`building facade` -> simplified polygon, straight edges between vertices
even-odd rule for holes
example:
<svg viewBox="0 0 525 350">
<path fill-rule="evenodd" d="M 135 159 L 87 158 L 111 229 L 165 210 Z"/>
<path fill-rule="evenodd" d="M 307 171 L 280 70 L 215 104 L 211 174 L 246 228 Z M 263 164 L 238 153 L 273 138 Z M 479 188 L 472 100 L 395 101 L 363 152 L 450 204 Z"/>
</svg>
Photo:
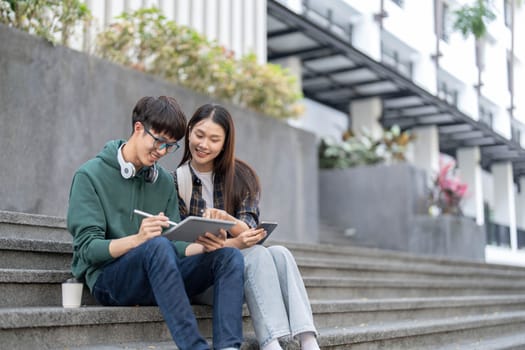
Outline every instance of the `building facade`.
<svg viewBox="0 0 525 350">
<path fill-rule="evenodd" d="M 169 19 L 190 26 L 234 51 L 239 56 L 254 52 L 260 62 L 270 61 L 288 66 L 300 78 L 305 97 L 306 115 L 289 123 L 323 136 L 339 137 L 350 127 L 357 132 L 364 127 L 377 132 L 386 126 L 396 124 L 413 132 L 417 137 L 409 156 L 411 162 L 427 171 L 430 177 L 438 171 L 440 154 L 444 153 L 456 158 L 463 180 L 468 184 L 469 193 L 463 204 L 463 212 L 487 229 L 486 261 L 525 265 L 525 101 L 517 97 L 525 95 L 525 41 L 519 37 L 525 30 L 525 5 L 517 0 L 493 0 L 490 8 L 496 16 L 488 25 L 487 35 L 477 41 L 473 35 L 464 36 L 453 28 L 457 9 L 474 1 L 458 0 L 329 0 L 155 0 L 86 0 L 100 27 L 108 24 L 115 15 L 141 7 L 158 6 Z M 86 33 L 85 39 L 77 46 L 88 48 L 92 33 Z"/>
</svg>

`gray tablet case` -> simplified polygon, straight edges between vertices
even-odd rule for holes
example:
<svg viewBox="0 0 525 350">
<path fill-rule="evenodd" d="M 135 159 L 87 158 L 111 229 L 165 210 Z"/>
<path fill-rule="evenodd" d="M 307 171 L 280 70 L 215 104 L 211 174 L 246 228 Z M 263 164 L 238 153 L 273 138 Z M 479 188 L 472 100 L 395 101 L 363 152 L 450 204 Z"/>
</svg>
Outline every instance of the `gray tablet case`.
<svg viewBox="0 0 525 350">
<path fill-rule="evenodd" d="M 235 225 L 235 222 L 215 219 L 210 219 L 194 216 L 189 216 L 175 226 L 174 226 L 163 232 L 163 236 L 171 240 L 193 242 L 200 236 L 207 232 L 209 232 L 218 235 L 220 229 L 228 229 Z"/>
</svg>

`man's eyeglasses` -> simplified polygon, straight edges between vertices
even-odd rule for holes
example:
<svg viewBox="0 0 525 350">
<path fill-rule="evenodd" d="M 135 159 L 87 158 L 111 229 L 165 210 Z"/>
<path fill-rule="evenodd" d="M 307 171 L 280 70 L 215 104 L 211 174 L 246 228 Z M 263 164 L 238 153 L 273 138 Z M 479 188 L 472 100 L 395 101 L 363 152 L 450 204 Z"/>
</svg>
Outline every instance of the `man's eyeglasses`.
<svg viewBox="0 0 525 350">
<path fill-rule="evenodd" d="M 180 147 L 181 146 L 177 143 L 179 142 L 169 143 L 165 140 L 156 136 L 151 133 L 149 129 L 145 126 L 144 125 L 144 129 L 148 135 L 150 135 L 154 140 L 154 148 L 159 149 L 157 150 L 161 151 L 166 148 L 167 153 L 172 153 L 179 149 Z"/>
</svg>

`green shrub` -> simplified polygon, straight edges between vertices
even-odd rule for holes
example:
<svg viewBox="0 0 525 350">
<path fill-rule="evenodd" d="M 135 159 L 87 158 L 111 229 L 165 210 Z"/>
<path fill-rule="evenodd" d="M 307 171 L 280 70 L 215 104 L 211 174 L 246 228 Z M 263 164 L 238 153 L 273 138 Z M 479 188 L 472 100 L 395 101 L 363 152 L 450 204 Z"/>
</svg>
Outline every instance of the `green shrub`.
<svg viewBox="0 0 525 350">
<path fill-rule="evenodd" d="M 294 77 L 285 69 L 273 64 L 258 64 L 255 55 L 246 55 L 239 60 L 235 59 L 233 53 L 214 41 L 210 41 L 194 30 L 166 19 L 157 8 L 149 8 L 122 15 L 97 37 L 96 54 L 105 59 L 156 75 L 195 91 L 209 95 L 278 118 L 297 117 L 303 112 L 299 101 L 302 97 Z"/>
<path fill-rule="evenodd" d="M 89 8 L 78 0 L 0 0 L 0 23 L 23 30 L 31 34 L 43 37 L 54 44 L 59 43 L 68 46 L 70 38 L 76 25 L 91 18 Z"/>
<path fill-rule="evenodd" d="M 319 147 L 319 164 L 320 168 L 347 168 L 362 165 L 369 165 L 387 162 L 390 163 L 400 161 L 405 161 L 405 153 L 407 145 L 413 140 L 413 136 L 407 131 L 402 132 L 398 126 L 394 125 L 390 130 L 384 130 L 382 135 L 378 138 L 372 137 L 370 133 L 364 130 L 361 136 L 356 136 L 349 134 L 345 135 L 342 141 L 328 138 L 322 138 Z"/>
</svg>

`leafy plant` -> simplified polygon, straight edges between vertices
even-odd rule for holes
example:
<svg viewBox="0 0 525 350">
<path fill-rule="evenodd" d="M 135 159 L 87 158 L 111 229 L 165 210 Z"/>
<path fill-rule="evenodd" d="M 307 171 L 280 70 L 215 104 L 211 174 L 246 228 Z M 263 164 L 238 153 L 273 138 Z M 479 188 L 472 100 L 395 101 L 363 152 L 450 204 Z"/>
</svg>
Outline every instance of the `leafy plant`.
<svg viewBox="0 0 525 350">
<path fill-rule="evenodd" d="M 484 45 L 483 38 L 486 36 L 488 23 L 495 19 L 495 15 L 490 6 L 489 0 L 476 0 L 473 5 L 465 5 L 455 11 L 456 18 L 453 27 L 462 33 L 465 38 L 472 34 L 475 39 L 475 48 L 476 64 L 478 72 L 478 78 L 477 89 L 479 95 L 481 93 L 482 79 L 482 75 L 481 73 L 484 67 L 482 58 L 483 54 L 482 52 Z"/>
<path fill-rule="evenodd" d="M 303 112 L 298 102 L 302 96 L 295 79 L 288 71 L 277 65 L 269 64 L 258 64 L 255 55 L 246 55 L 239 60 L 235 59 L 233 53 L 214 41 L 210 41 L 190 27 L 180 26 L 169 20 L 156 8 L 139 9 L 132 13 L 124 13 L 104 31 L 100 33 L 97 39 L 96 52 L 100 57 L 152 74 L 159 76 L 195 91 L 217 97 L 277 118 L 285 118 L 297 116 Z"/>
<path fill-rule="evenodd" d="M 462 7 L 455 11 L 456 19 L 453 26 L 454 28 L 462 33 L 464 37 L 468 37 L 471 33 L 478 40 L 486 35 L 488 23 L 495 19 L 496 17 L 487 0 L 476 0 L 473 5 L 463 5 Z"/>
<path fill-rule="evenodd" d="M 76 25 L 91 18 L 90 12 L 86 5 L 79 0 L 0 0 L 0 22 L 27 32 L 44 38 L 53 43 L 59 43 L 67 46 L 72 35 Z"/>
<path fill-rule="evenodd" d="M 383 134 L 378 138 L 374 138 L 367 130 L 363 130 L 362 136 L 355 136 L 350 132 L 344 133 L 342 142 L 331 138 L 322 138 L 319 147 L 319 160 L 320 168 L 347 168 L 362 165 L 368 165 L 387 162 L 388 163 L 401 161 L 405 161 L 405 153 L 407 145 L 413 140 L 413 136 L 407 131 L 403 131 L 395 124 L 391 129 L 383 131 Z"/>
</svg>

